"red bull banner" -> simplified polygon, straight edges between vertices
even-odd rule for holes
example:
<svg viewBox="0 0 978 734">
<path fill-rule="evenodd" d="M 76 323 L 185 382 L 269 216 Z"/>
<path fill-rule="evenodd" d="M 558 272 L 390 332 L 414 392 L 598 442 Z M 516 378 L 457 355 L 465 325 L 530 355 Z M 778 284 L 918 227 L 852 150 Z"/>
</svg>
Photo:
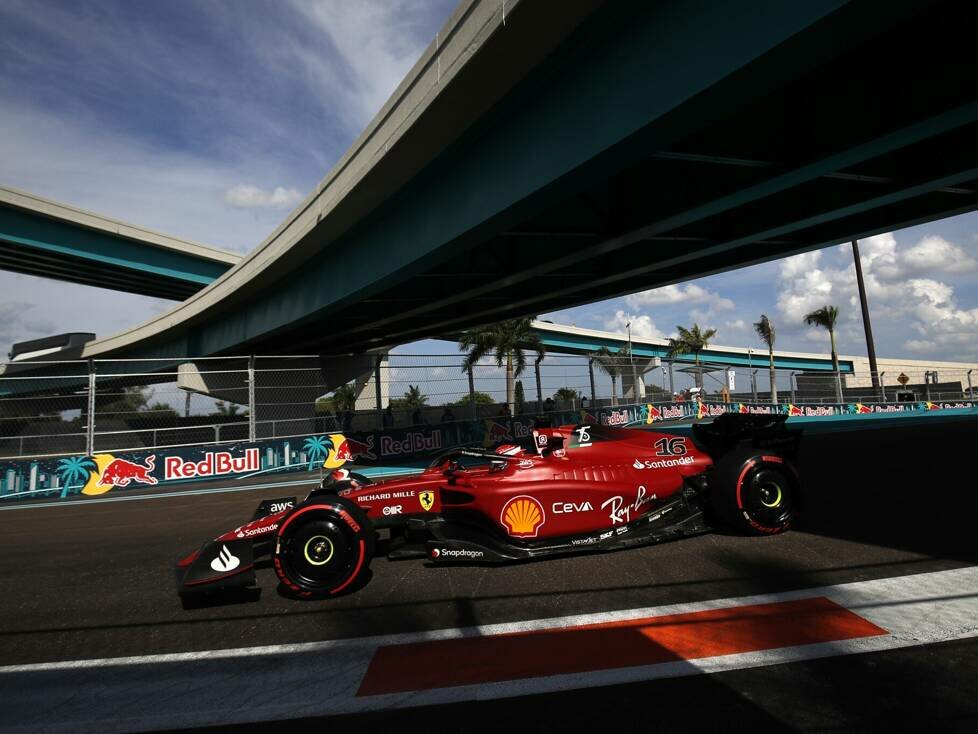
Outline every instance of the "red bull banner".
<svg viewBox="0 0 978 734">
<path fill-rule="evenodd" d="M 80 495 L 89 496 L 135 491 L 160 492 L 190 482 L 251 477 L 282 472 L 305 472 L 315 474 L 347 465 L 394 465 L 403 460 L 418 461 L 458 446 L 493 446 L 531 439 L 535 425 L 541 420 L 550 425 L 581 424 L 644 427 L 711 419 L 728 412 L 744 414 L 779 414 L 798 419 L 964 409 L 976 407 L 973 401 L 925 401 L 910 403 L 779 404 L 727 403 L 694 400 L 685 402 L 650 403 L 554 412 L 539 416 L 506 416 L 432 426 L 420 426 L 344 434 L 331 433 L 234 444 L 190 446 L 121 452 L 103 452 L 88 456 L 70 456 L 0 460 L 0 502 L 23 499 L 61 499 Z"/>
</svg>

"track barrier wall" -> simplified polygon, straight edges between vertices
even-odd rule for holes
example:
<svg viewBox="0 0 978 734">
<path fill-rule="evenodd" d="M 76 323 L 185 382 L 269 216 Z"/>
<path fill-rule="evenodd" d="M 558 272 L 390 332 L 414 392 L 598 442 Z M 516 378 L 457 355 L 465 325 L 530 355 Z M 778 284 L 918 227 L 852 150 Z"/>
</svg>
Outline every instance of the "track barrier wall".
<svg viewBox="0 0 978 734">
<path fill-rule="evenodd" d="M 341 433 L 327 430 L 303 436 L 151 448 L 141 450 L 67 454 L 58 456 L 0 460 L 0 502 L 45 498 L 60 499 L 153 489 L 176 488 L 187 482 L 236 479 L 291 472 L 314 472 L 340 465 L 336 457 L 342 441 L 350 462 L 360 466 L 420 465 L 426 460 L 456 446 L 478 446 L 487 448 L 503 442 L 518 442 L 530 437 L 535 424 L 583 424 L 649 427 L 709 419 L 724 413 L 780 414 L 803 418 L 922 413 L 974 409 L 977 403 L 967 400 L 886 403 L 794 404 L 768 404 L 724 403 L 694 400 L 679 402 L 645 403 L 593 409 L 563 410 L 512 417 L 502 416 L 439 424 Z"/>
</svg>

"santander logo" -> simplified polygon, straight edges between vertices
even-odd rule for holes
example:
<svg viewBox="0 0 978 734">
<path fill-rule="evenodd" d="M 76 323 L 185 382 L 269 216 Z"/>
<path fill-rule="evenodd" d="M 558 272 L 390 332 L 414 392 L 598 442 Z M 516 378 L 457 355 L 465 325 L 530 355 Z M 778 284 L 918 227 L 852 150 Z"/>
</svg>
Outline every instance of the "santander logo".
<svg viewBox="0 0 978 734">
<path fill-rule="evenodd" d="M 225 573 L 233 570 L 240 565 L 240 559 L 232 554 L 229 550 L 226 545 L 222 545 L 219 555 L 211 561 L 210 566 L 214 571 L 221 573 Z"/>
</svg>

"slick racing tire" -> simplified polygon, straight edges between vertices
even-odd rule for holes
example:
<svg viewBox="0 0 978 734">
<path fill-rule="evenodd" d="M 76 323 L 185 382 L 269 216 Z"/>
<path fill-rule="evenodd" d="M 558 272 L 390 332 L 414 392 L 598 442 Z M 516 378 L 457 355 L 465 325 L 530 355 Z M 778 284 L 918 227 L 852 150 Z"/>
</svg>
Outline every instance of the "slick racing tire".
<svg viewBox="0 0 978 734">
<path fill-rule="evenodd" d="M 711 502 L 718 516 L 737 529 L 748 534 L 767 535 L 779 533 L 789 528 L 794 518 L 800 498 L 798 477 L 790 463 L 781 456 L 753 448 L 743 448 L 721 457 L 717 463 L 710 487 Z"/>
<path fill-rule="evenodd" d="M 374 552 L 375 532 L 369 519 L 356 504 L 342 497 L 316 497 L 296 507 L 282 521 L 276 534 L 273 563 L 277 575 L 284 586 L 295 595 L 304 598 L 323 598 L 338 594 L 353 587 L 367 572 Z"/>
</svg>

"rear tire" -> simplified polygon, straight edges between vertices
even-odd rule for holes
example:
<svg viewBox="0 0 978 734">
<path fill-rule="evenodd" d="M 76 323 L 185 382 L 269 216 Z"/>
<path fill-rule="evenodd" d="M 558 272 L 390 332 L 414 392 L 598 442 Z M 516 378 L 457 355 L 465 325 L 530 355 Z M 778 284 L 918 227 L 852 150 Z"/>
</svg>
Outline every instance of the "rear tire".
<svg viewBox="0 0 978 734">
<path fill-rule="evenodd" d="M 789 528 L 795 516 L 799 501 L 799 483 L 796 471 L 782 456 L 749 447 L 722 456 L 716 465 L 710 488 L 711 501 L 714 509 L 721 518 L 737 529 L 748 534 L 759 535 L 777 534 Z"/>
<path fill-rule="evenodd" d="M 332 596 L 354 587 L 357 581 L 366 575 L 374 552 L 375 533 L 370 521 L 355 503 L 339 497 L 317 497 L 294 508 L 283 520 L 278 528 L 273 556 L 273 565 L 280 580 L 293 594 L 305 598 L 322 598 Z"/>
</svg>

